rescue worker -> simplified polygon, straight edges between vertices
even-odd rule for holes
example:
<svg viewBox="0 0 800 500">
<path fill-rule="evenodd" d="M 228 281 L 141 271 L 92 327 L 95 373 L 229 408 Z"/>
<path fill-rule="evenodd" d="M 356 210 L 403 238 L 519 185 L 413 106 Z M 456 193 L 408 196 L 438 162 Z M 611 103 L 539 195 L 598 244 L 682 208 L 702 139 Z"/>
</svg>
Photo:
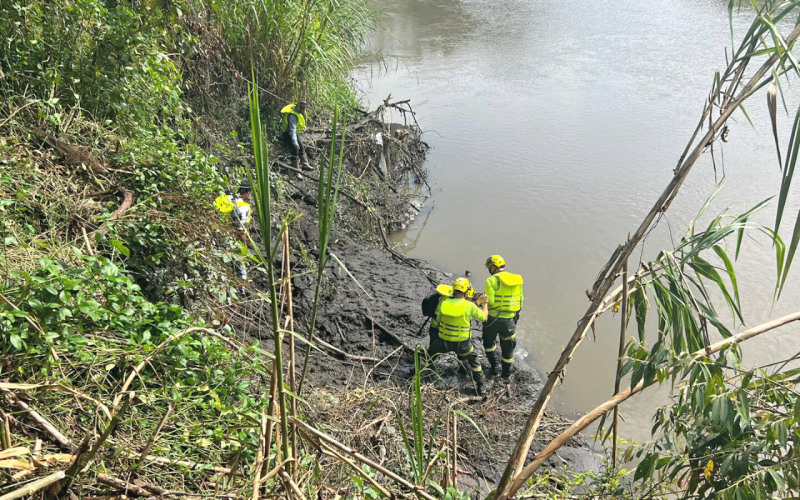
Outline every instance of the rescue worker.
<svg viewBox="0 0 800 500">
<path fill-rule="evenodd" d="M 439 328 L 437 316 L 439 311 L 439 307 L 442 301 L 453 296 L 453 286 L 445 284 L 439 284 L 434 293 L 426 297 L 422 302 L 422 308 L 423 314 L 431 319 L 429 330 L 429 335 L 430 339 L 429 346 L 429 351 L 434 348 L 438 340 Z"/>
<path fill-rule="evenodd" d="M 248 255 L 248 240 L 245 225 L 251 220 L 251 207 L 248 202 L 250 198 L 252 190 L 251 186 L 248 181 L 245 181 L 239 186 L 237 195 L 228 197 L 233 206 L 231 213 L 231 221 L 235 224 L 239 239 L 243 246 L 243 254 Z M 239 279 L 247 280 L 247 267 L 246 263 L 242 261 L 234 260 L 234 268 Z"/>
<path fill-rule="evenodd" d="M 483 327 L 483 345 L 489 362 L 491 375 L 498 375 L 497 342 L 498 336 L 502 355 L 502 378 L 506 379 L 510 378 L 516 341 L 516 327 L 523 304 L 523 278 L 519 275 L 511 273 L 505 271 L 506 262 L 500 255 L 493 255 L 485 261 L 485 266 L 491 275 L 485 282 L 485 292 L 488 302 L 488 320 Z"/>
<path fill-rule="evenodd" d="M 306 125 L 306 102 L 301 100 L 300 102 L 290 104 L 281 109 L 283 138 L 285 145 L 292 151 L 293 155 L 292 165 L 296 168 L 302 158 L 302 168 L 305 170 L 313 170 L 309 163 L 306 153 L 306 149 L 301 137 L 304 132 Z"/>
<path fill-rule="evenodd" d="M 442 300 L 439 305 L 436 319 L 439 330 L 437 343 L 431 347 L 432 355 L 445 352 L 454 352 L 462 366 L 468 365 L 475 383 L 478 396 L 483 394 L 484 379 L 480 362 L 471 341 L 471 328 L 473 318 L 485 323 L 488 314 L 486 296 L 479 296 L 475 304 L 466 298 L 471 288 L 469 280 L 463 277 L 455 280 L 453 287 L 453 297 Z"/>
</svg>

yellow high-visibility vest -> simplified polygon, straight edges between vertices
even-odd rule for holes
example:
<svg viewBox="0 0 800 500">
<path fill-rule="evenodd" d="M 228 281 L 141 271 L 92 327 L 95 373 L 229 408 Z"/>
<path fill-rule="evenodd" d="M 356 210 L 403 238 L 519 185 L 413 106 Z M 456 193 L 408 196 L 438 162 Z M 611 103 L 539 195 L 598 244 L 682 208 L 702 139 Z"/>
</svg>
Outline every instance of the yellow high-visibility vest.
<svg viewBox="0 0 800 500">
<path fill-rule="evenodd" d="M 471 331 L 471 316 L 466 315 L 468 311 L 473 304 L 465 299 L 461 298 L 450 298 L 440 302 L 439 308 L 440 310 L 439 321 L 439 336 L 442 340 L 455 342 L 459 342 L 470 339 Z"/>
<path fill-rule="evenodd" d="M 285 132 L 289 129 L 288 116 L 291 114 L 297 116 L 296 134 L 299 135 L 303 133 L 305 128 L 305 117 L 294 109 L 296 105 L 293 103 L 288 105 L 281 109 L 282 118 L 283 126 L 282 131 Z"/>
<path fill-rule="evenodd" d="M 486 284 L 487 292 L 491 287 L 495 294 L 489 293 L 490 300 L 488 306 L 489 316 L 493 317 L 508 318 L 514 317 L 517 311 L 521 310 L 523 298 L 523 290 L 522 292 L 523 279 L 520 275 L 502 271 L 488 278 Z"/>
</svg>

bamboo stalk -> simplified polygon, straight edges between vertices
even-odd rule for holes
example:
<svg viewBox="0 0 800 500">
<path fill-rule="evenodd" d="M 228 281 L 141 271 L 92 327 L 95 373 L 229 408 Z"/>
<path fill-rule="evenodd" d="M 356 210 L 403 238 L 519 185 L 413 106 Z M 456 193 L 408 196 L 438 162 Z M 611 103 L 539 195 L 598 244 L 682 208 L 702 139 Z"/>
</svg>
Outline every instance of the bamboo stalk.
<svg viewBox="0 0 800 500">
<path fill-rule="evenodd" d="M 148 441 L 146 445 L 142 451 L 135 467 L 134 468 L 138 468 L 141 463 L 148 454 L 152 448 L 159 434 L 163 428 L 173 411 L 173 408 L 171 404 L 169 404 L 166 412 L 153 434 Z"/>
<path fill-rule="evenodd" d="M 24 497 L 41 490 L 46 487 L 58 481 L 62 480 L 65 476 L 65 471 L 59 471 L 55 473 L 28 484 L 16 490 L 2 496 L 0 496 L 0 500 L 15 500 Z"/>
<path fill-rule="evenodd" d="M 294 324 L 292 292 L 291 281 L 290 246 L 289 230 L 287 226 L 283 234 L 284 252 L 284 275 L 285 279 L 284 286 L 287 310 L 288 329 L 291 333 L 295 331 Z M 293 394 L 297 394 L 296 389 L 296 370 L 295 347 L 295 338 L 293 334 L 289 336 L 289 386 Z M 297 434 L 296 429 L 291 429 L 291 440 L 292 456 L 298 456 Z M 297 418 L 297 402 L 295 398 L 291 399 L 290 413 L 293 418 Z M 292 475 L 296 474 L 296 468 L 294 462 L 290 462 L 289 467 Z"/>
<path fill-rule="evenodd" d="M 328 454 L 348 465 L 377 489 L 387 498 L 393 499 L 396 496 L 367 474 L 357 465 L 357 464 L 330 448 L 323 446 L 323 452 Z"/>
<path fill-rule="evenodd" d="M 12 448 L 11 436 L 8 415 L 0 408 L 0 419 L 2 420 L 2 424 L 0 427 L 0 446 L 2 450 L 6 450 Z"/>
<path fill-rule="evenodd" d="M 621 315 L 621 322 L 619 344 L 614 389 L 613 395 L 619 394 L 620 384 L 620 378 L 619 374 L 622 366 L 625 344 L 625 339 L 627 327 L 628 305 L 628 263 L 626 259 L 623 265 L 623 269 Z M 612 435 L 612 468 L 615 469 L 617 464 L 618 432 L 618 406 L 615 406 L 613 412 Z"/>
<path fill-rule="evenodd" d="M 293 480 L 283 469 L 278 471 L 278 474 L 286 485 L 288 485 L 288 489 L 292 492 L 294 497 L 299 500 L 306 500 L 305 496 Z"/>
<path fill-rule="evenodd" d="M 636 387 L 626 389 L 577 420 L 563 432 L 549 443 L 543 450 L 536 454 L 533 461 L 516 477 L 507 490 L 508 498 L 513 497 L 517 492 L 545 461 L 577 434 L 617 406 L 645 388 L 645 381 L 641 381 Z M 713 344 L 706 348 L 696 351 L 692 356 L 694 362 L 707 357 L 730 345 L 738 344 L 747 340 L 795 321 L 800 321 L 800 312 L 795 312 L 775 319 Z M 668 370 L 668 374 L 672 374 L 676 367 L 672 367 Z"/>
<path fill-rule="evenodd" d="M 176 460 L 165 457 L 150 455 L 146 455 L 144 460 L 154 463 L 164 465 L 175 465 L 192 470 L 209 470 L 219 474 L 231 475 L 232 471 L 230 468 L 218 467 L 198 462 L 193 462 L 181 460 Z M 132 459 L 136 459 L 140 455 L 130 452 L 122 452 L 125 456 Z"/>
<path fill-rule="evenodd" d="M 197 327 L 192 327 L 172 334 L 160 344 L 147 356 L 138 364 L 132 368 L 129 374 L 126 378 L 121 388 L 113 400 L 113 407 L 116 408 L 119 404 L 123 396 L 135 378 L 139 373 L 147 364 L 151 360 L 166 347 L 174 341 L 179 339 L 191 332 L 205 329 Z"/>
<path fill-rule="evenodd" d="M 446 488 L 451 485 L 452 474 L 450 470 L 451 462 L 451 432 L 452 424 L 450 416 L 448 415 L 446 426 L 445 447 L 445 453 L 444 468 L 442 480 L 442 486 Z"/>
<path fill-rule="evenodd" d="M 80 452 L 73 465 L 67 471 L 68 479 L 63 489 L 68 492 L 74 482 L 79 476 L 85 466 L 91 462 L 110 435 L 116 428 L 122 416 L 128 409 L 135 395 L 130 394 L 121 407 L 115 411 L 111 420 L 102 434 L 83 459 Z M 90 433 L 87 437 L 89 439 Z"/>
<path fill-rule="evenodd" d="M 273 417 L 275 413 L 275 407 L 277 392 L 277 379 L 274 375 L 271 378 L 271 383 L 270 402 L 267 409 L 267 414 L 269 417 Z M 270 451 L 272 447 L 272 433 L 274 424 L 272 418 L 269 418 L 267 424 L 267 429 L 265 437 L 265 447 L 267 459 L 266 462 L 268 466 L 269 461 Z M 277 457 L 276 459 L 276 463 L 280 461 Z M 283 459 L 288 460 L 289 456 Z M 276 373 L 274 369 L 272 374 Z"/>
<path fill-rule="evenodd" d="M 42 426 L 42 428 L 56 440 L 62 448 L 74 453 L 78 447 L 73 443 L 49 422 L 45 419 L 37 412 L 31 408 L 28 404 L 16 397 L 16 395 L 10 391 L 4 389 L 0 389 L 3 393 L 10 395 L 15 405 L 27 412 L 29 416 Z"/>
<path fill-rule="evenodd" d="M 260 483 L 263 484 L 271 478 L 275 476 L 287 463 L 294 460 L 294 458 L 290 458 L 278 463 L 276 467 L 261 478 Z"/>
<path fill-rule="evenodd" d="M 427 500 L 437 500 L 433 497 L 425 492 L 423 488 L 413 484 L 372 460 L 355 451 L 331 437 L 297 419 L 293 419 L 295 425 L 335 448 L 346 453 L 359 461 L 380 472 L 390 479 Z"/>
<path fill-rule="evenodd" d="M 154 493 L 142 487 L 115 477 L 110 476 L 103 474 L 98 474 L 96 478 L 99 483 L 124 491 L 127 494 L 132 494 L 136 496 L 145 497 L 153 496 Z"/>
<path fill-rule="evenodd" d="M 259 496 L 259 491 L 261 476 L 265 453 L 264 449 L 267 429 L 267 420 L 266 416 L 262 411 L 261 416 L 260 432 L 256 458 L 256 462 L 254 468 L 253 486 L 252 497 L 251 495 L 252 500 L 258 500 Z"/>
<path fill-rule="evenodd" d="M 666 211 L 698 159 L 728 119 L 751 94 L 764 76 L 777 60 L 779 56 L 777 52 L 771 55 L 754 74 L 736 97 L 726 108 L 720 109 L 720 115 L 688 156 L 682 157 L 669 184 L 656 201 L 632 237 L 614 253 L 604 268 L 591 293 L 592 301 L 550 374 L 531 411 L 529 417 L 510 457 L 503 475 L 496 489 L 495 500 L 508 500 L 508 486 L 521 471 L 545 410 L 557 383 L 564 375 L 566 368 L 597 316 L 600 304 L 614 282 L 623 262 L 627 260 L 635 248 L 648 232 L 657 215 Z M 796 26 L 786 40 L 787 46 L 791 46 L 800 35 L 800 26 Z"/>
<path fill-rule="evenodd" d="M 454 489 L 458 490 L 457 479 L 457 464 L 458 450 L 457 427 L 457 413 L 451 411 L 452 417 L 452 484 Z"/>
</svg>

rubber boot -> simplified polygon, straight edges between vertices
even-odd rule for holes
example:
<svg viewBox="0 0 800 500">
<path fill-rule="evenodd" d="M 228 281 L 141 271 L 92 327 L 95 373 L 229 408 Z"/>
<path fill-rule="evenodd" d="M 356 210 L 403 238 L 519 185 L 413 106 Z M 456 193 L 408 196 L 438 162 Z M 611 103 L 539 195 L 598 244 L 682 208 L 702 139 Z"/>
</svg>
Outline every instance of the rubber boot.
<svg viewBox="0 0 800 500">
<path fill-rule="evenodd" d="M 485 392 L 484 388 L 484 384 L 482 380 L 478 381 L 476 381 L 476 392 L 478 396 L 484 396 Z"/>
<path fill-rule="evenodd" d="M 510 379 L 512 371 L 512 363 L 508 363 L 504 362 L 502 364 L 502 371 L 501 378 L 506 380 Z"/>
<path fill-rule="evenodd" d="M 298 157 L 294 156 L 292 159 L 291 166 L 296 169 L 299 168 L 299 161 Z"/>
<path fill-rule="evenodd" d="M 500 371 L 499 361 L 496 356 L 495 351 L 486 353 L 489 364 L 489 374 L 493 376 L 497 376 Z"/>
</svg>

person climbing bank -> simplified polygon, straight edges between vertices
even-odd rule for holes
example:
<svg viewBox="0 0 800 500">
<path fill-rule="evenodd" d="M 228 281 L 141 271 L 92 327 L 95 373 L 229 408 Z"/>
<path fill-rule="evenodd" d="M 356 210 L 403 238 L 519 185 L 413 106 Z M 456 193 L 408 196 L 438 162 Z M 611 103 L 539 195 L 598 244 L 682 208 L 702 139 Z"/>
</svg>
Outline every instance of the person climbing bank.
<svg viewBox="0 0 800 500">
<path fill-rule="evenodd" d="M 498 336 L 502 357 L 502 378 L 506 379 L 510 378 L 514 357 L 514 352 L 516 345 L 516 325 L 519 318 L 523 303 L 523 280 L 522 276 L 505 271 L 506 262 L 500 255 L 493 255 L 486 260 L 485 265 L 491 276 L 485 282 L 485 292 L 488 302 L 488 320 L 483 327 L 483 345 L 489 362 L 491 375 L 498 375 L 497 342 Z"/>
<path fill-rule="evenodd" d="M 243 246 L 243 255 L 248 255 L 248 242 L 246 228 L 246 224 L 250 222 L 251 218 L 251 207 L 248 202 L 250 198 L 252 190 L 251 186 L 248 181 L 245 181 L 238 186 L 237 195 L 221 196 L 216 199 L 215 206 L 224 214 L 230 213 L 231 220 L 235 226 L 238 238 Z M 238 278 L 245 280 L 247 279 L 247 267 L 245 262 L 234 260 L 234 269 Z"/>
<path fill-rule="evenodd" d="M 480 362 L 471 341 L 471 327 L 473 318 L 484 323 L 487 319 L 488 311 L 485 296 L 479 296 L 475 304 L 466 298 L 471 288 L 469 280 L 463 277 L 455 280 L 453 287 L 453 297 L 442 300 L 439 305 L 436 318 L 438 326 L 438 342 L 432 346 L 431 355 L 446 352 L 455 352 L 460 363 L 469 367 L 479 395 L 483 394 L 484 379 Z"/>
<path fill-rule="evenodd" d="M 283 138 L 286 145 L 293 152 L 293 165 L 296 169 L 302 158 L 302 168 L 305 170 L 313 170 L 308 160 L 305 146 L 301 137 L 306 127 L 306 109 L 307 105 L 305 101 L 301 101 L 286 106 L 281 109 Z"/>
</svg>

